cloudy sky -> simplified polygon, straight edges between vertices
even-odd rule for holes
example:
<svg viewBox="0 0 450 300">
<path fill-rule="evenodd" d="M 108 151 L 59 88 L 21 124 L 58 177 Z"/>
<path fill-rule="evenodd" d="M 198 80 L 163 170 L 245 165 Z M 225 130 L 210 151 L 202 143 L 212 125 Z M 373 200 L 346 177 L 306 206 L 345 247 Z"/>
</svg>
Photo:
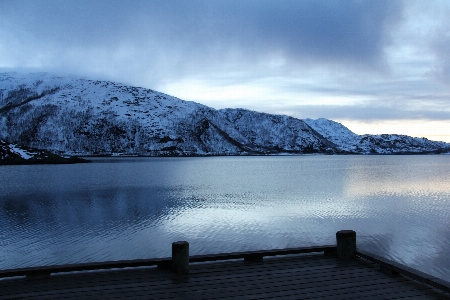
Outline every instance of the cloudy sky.
<svg viewBox="0 0 450 300">
<path fill-rule="evenodd" d="M 163 0 L 122 1 L 108 0 L 0 0 L 0 67 L 3 72 L 11 68 L 72 74 L 94 79 L 105 79 L 153 89 L 187 100 L 192 100 L 215 108 L 240 107 L 267 113 L 285 114 L 300 118 L 328 118 L 342 123 L 358 134 L 369 133 L 398 133 L 450 142 L 450 1 L 378 0 L 310 0 Z"/>
</svg>

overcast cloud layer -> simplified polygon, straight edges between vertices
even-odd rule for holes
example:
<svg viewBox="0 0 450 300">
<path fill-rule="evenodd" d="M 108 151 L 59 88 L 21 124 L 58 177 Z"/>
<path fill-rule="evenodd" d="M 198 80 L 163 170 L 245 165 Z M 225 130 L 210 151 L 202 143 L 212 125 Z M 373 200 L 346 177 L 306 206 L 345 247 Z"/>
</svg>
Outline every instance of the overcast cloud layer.
<svg viewBox="0 0 450 300">
<path fill-rule="evenodd" d="M 358 126 L 365 123 L 376 129 L 376 125 L 386 122 L 408 124 L 433 123 L 433 132 L 415 134 L 403 126 L 405 131 L 400 133 L 450 139 L 450 1 L 405 1 L 387 0 L 369 1 L 227 0 L 222 1 L 176 0 L 154 1 L 77 1 L 0 0 L 0 67 L 75 74 L 95 79 L 106 79 L 151 88 L 188 100 L 193 100 L 216 108 L 241 107 L 271 113 L 282 113 L 301 118 L 313 118 L 324 117 L 342 122 L 360 134 Z"/>
</svg>

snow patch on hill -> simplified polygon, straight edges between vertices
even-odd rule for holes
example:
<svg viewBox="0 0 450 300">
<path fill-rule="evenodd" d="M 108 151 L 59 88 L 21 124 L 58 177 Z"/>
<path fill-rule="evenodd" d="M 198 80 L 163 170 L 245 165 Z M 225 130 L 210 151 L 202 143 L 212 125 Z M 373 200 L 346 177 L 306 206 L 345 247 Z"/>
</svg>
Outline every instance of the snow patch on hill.
<svg viewBox="0 0 450 300">
<path fill-rule="evenodd" d="M 49 152 L 45 150 L 31 149 L 21 145 L 13 144 L 8 143 L 0 139 L 0 165 L 11 164 L 33 164 L 56 163 L 67 163 L 88 162 L 82 159 L 71 157 L 62 157 Z"/>
</svg>

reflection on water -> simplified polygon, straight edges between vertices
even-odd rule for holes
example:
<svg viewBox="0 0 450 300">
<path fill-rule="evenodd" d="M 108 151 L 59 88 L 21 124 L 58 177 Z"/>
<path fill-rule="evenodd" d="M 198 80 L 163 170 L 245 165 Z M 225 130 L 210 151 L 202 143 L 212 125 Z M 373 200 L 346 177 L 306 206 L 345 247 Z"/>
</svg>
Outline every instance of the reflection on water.
<svg viewBox="0 0 450 300">
<path fill-rule="evenodd" d="M 422 195 L 426 196 L 443 193 L 448 195 L 450 181 L 446 164 L 449 159 L 444 156 L 422 156 L 418 157 L 404 156 L 388 156 L 381 160 L 377 157 L 359 157 L 350 162 L 351 166 L 346 173 L 346 193 L 351 197 L 356 196 L 377 195 L 385 193 L 403 195 Z"/>
<path fill-rule="evenodd" d="M 186 240 L 190 242 L 192 254 L 199 254 L 329 244 L 334 243 L 334 233 L 341 229 L 354 229 L 358 235 L 358 247 L 395 260 L 442 278 L 450 278 L 450 262 L 447 258 L 450 244 L 450 156 L 296 156 L 288 157 L 147 158 L 96 159 L 92 164 L 32 166 L 4 166 L 0 168 L 1 189 L 0 204 L 0 269 L 40 265 L 170 256 L 170 246 L 173 241 Z"/>
</svg>

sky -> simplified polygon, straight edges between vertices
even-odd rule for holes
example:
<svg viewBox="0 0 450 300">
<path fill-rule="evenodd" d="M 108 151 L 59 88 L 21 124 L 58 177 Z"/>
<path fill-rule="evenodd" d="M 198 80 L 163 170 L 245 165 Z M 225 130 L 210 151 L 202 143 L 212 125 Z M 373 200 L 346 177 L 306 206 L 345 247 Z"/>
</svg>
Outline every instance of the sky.
<svg viewBox="0 0 450 300">
<path fill-rule="evenodd" d="M 298 118 L 327 118 L 341 123 L 358 134 L 396 133 L 450 142 L 450 0 L 326 0 L 166 0 L 162 1 L 144 0 L 0 0 L 0 71 L 18 70 L 51 72 L 76 75 L 86 78 L 113 81 L 153 89 L 186 100 L 195 101 L 214 108 L 244 108 L 261 112 L 289 115 Z"/>
</svg>

